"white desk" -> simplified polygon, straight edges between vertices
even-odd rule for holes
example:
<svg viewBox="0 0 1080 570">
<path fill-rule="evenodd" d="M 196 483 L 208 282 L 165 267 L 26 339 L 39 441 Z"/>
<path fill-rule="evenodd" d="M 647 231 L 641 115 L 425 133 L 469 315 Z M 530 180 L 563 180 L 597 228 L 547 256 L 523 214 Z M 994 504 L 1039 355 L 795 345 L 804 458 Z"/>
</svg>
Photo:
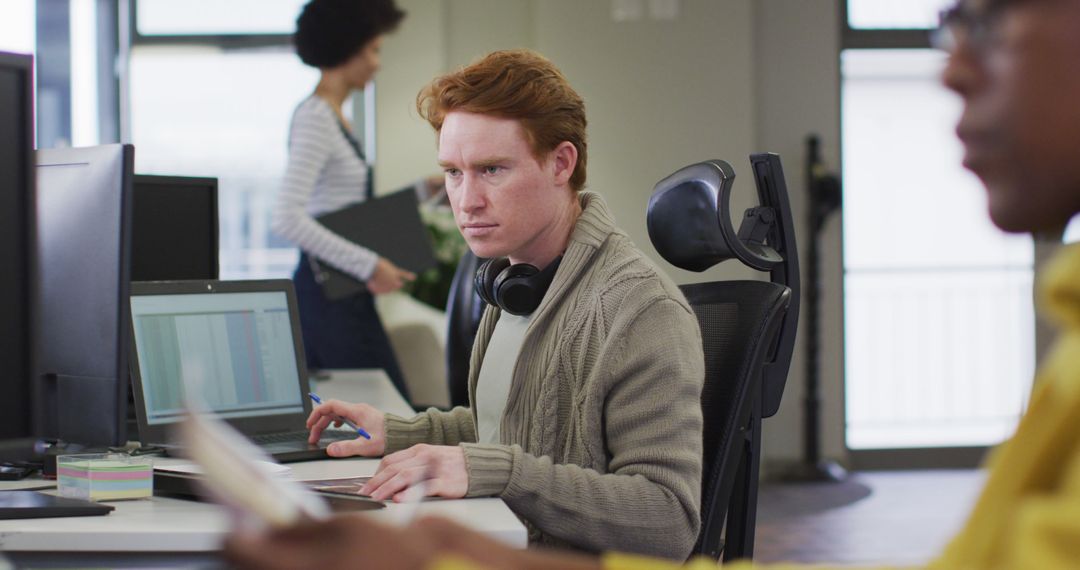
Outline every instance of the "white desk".
<svg viewBox="0 0 1080 570">
<path fill-rule="evenodd" d="M 225 513 L 216 505 L 155 496 L 148 500 L 111 502 L 117 509 L 107 516 L 11 520 L 0 521 L 0 550 L 19 564 L 44 564 L 76 561 L 112 564 L 162 565 L 212 562 L 229 528 Z M 523 547 L 527 545 L 527 534 L 523 525 L 501 500 L 494 498 L 425 501 L 419 506 L 418 513 L 445 516 L 512 545 Z M 408 415 L 412 411 L 381 371 L 342 371 L 315 385 L 321 397 L 367 402 L 392 413 Z M 295 479 L 319 479 L 371 475 L 378 464 L 377 459 L 343 459 L 288 464 Z M 390 503 L 384 510 L 366 512 L 361 515 L 392 521 L 403 506 Z M 18 488 L 35 482 L 0 484 L 0 489 Z"/>
<path fill-rule="evenodd" d="M 385 412 L 407 417 L 413 414 L 413 410 L 396 389 L 382 370 L 330 370 L 331 379 L 312 382 L 312 391 L 317 392 L 323 400 L 336 399 L 353 402 L 365 402 Z"/>
</svg>

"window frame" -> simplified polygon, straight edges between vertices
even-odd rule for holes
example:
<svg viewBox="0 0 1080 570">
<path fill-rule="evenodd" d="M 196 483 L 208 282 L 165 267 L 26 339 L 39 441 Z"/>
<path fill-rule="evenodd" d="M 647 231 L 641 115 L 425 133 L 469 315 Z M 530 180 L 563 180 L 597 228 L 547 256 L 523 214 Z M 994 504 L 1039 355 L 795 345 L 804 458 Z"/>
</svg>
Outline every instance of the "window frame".
<svg viewBox="0 0 1080 570">
<path fill-rule="evenodd" d="M 140 33 L 138 29 L 138 8 L 139 0 L 123 0 L 128 10 L 127 27 L 132 46 L 174 45 L 193 45 L 218 47 L 224 50 L 290 46 L 292 42 L 292 33 L 264 34 L 163 34 L 145 35 Z"/>
<path fill-rule="evenodd" d="M 931 35 L 934 29 L 902 28 L 886 28 L 868 29 L 852 28 L 850 25 L 848 3 L 852 0 L 841 0 L 840 5 L 841 31 L 841 51 L 849 49 L 928 49 L 932 48 Z"/>
</svg>

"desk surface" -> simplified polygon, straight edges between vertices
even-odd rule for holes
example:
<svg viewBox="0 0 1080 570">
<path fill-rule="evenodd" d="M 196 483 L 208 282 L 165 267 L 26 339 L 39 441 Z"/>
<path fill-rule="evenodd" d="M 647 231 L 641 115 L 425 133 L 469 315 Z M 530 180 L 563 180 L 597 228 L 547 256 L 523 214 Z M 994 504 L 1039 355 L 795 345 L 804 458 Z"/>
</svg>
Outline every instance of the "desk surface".
<svg viewBox="0 0 1080 570">
<path fill-rule="evenodd" d="M 0 551 L 77 552 L 210 552 L 217 551 L 229 528 L 229 522 L 223 509 L 216 505 L 162 497 L 145 500 L 111 502 L 117 509 L 107 516 L 11 520 L 0 521 Z M 510 544 L 523 547 L 527 544 L 527 534 L 523 525 L 501 500 L 494 498 L 423 501 L 417 513 L 445 516 Z M 328 380 L 318 382 L 315 386 L 322 397 L 367 402 L 391 413 L 408 415 L 412 411 L 381 371 L 338 371 Z M 341 459 L 288 464 L 295 479 L 321 479 L 372 475 L 378 464 L 378 459 Z M 390 503 L 386 509 L 362 513 L 394 523 L 406 507 Z M 0 484 L 0 489 L 14 489 L 44 482 L 26 481 Z M 176 461 L 161 457 L 160 462 Z"/>
<path fill-rule="evenodd" d="M 412 416 L 414 411 L 396 389 L 382 370 L 332 370 L 328 380 L 319 380 L 311 383 L 312 391 L 316 392 L 323 400 L 336 399 L 352 402 L 365 402 L 385 412 L 406 417 Z"/>
</svg>

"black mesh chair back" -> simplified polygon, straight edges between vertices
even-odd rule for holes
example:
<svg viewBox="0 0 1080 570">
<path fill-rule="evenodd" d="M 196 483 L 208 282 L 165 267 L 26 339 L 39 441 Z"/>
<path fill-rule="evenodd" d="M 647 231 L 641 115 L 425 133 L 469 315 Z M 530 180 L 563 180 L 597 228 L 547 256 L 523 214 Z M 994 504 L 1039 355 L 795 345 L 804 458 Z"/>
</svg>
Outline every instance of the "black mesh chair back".
<svg viewBox="0 0 1080 570">
<path fill-rule="evenodd" d="M 701 398 L 704 423 L 701 528 L 694 553 L 727 560 L 749 557 L 752 553 L 756 513 L 763 368 L 776 341 L 791 298 L 790 288 L 773 283 L 757 281 L 725 281 L 680 286 L 697 316 L 701 328 L 705 355 L 705 381 Z"/>
<path fill-rule="evenodd" d="M 452 282 L 448 297 L 447 308 L 448 332 L 446 342 L 446 371 L 451 407 L 469 405 L 468 396 L 468 375 L 472 348 L 484 309 L 485 304 L 475 290 L 474 277 L 477 269 L 484 260 L 479 258 L 467 249 L 459 263 Z"/>
<path fill-rule="evenodd" d="M 703 336 L 706 375 L 701 401 L 704 420 L 701 529 L 694 553 L 729 560 L 753 557 L 760 451 L 760 422 L 778 411 L 791 360 L 798 321 L 800 285 L 795 233 L 780 156 L 763 152 L 749 157 L 760 206 L 746 210 L 737 232 L 732 222 L 730 202 L 736 172 L 725 160 L 711 160 L 686 166 L 657 183 L 647 208 L 647 226 L 654 248 L 669 264 L 691 271 L 703 271 L 733 257 L 753 269 L 769 272 L 769 282 L 743 281 L 705 283 L 681 287 L 697 315 Z"/>
</svg>

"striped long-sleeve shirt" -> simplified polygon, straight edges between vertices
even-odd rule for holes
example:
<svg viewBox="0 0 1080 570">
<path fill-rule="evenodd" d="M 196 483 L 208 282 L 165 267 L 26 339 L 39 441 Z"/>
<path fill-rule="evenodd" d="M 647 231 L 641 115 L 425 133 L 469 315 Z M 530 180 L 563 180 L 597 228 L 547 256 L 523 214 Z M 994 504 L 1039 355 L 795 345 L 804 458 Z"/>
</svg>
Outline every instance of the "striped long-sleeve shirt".
<svg viewBox="0 0 1080 570">
<path fill-rule="evenodd" d="M 368 167 L 347 140 L 329 103 L 313 94 L 303 101 L 294 112 L 289 135 L 289 157 L 283 182 L 272 217 L 272 231 L 292 242 L 304 251 L 362 280 L 367 280 L 374 271 L 378 258 L 377 252 L 351 242 L 320 224 L 315 217 L 364 200 L 364 191 L 367 181 Z"/>
</svg>

